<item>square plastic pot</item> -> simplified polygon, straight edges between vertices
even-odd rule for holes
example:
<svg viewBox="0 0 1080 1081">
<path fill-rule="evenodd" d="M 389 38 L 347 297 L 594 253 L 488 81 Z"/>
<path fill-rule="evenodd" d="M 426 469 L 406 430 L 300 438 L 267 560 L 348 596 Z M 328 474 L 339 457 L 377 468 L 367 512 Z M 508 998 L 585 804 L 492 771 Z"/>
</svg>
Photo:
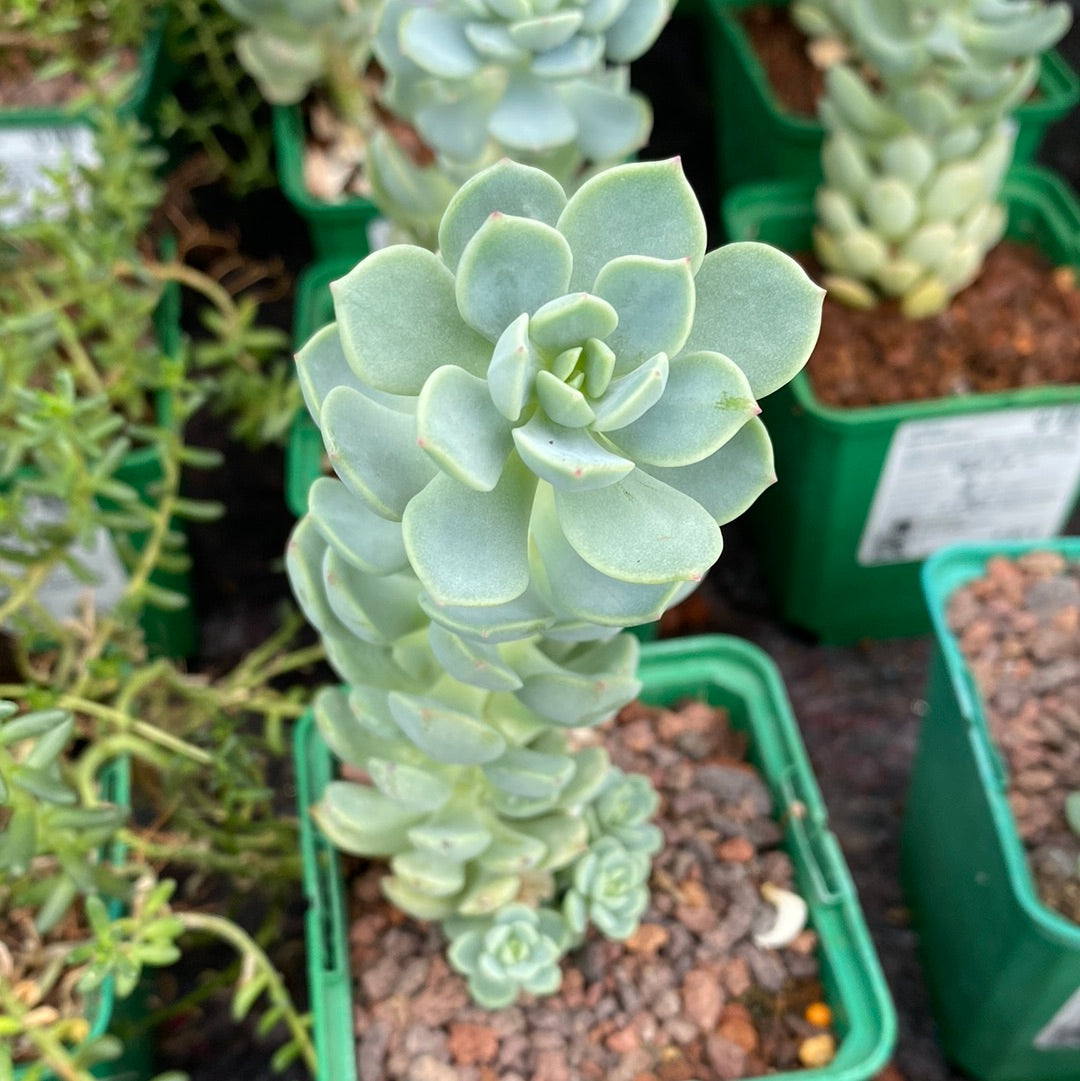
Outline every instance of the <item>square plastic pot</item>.
<svg viewBox="0 0 1080 1081">
<path fill-rule="evenodd" d="M 966 446 L 979 467 L 980 485 L 993 487 L 997 470 L 1005 469 L 998 456 L 986 454 L 987 439 L 992 443 L 1011 425 L 1019 427 L 1014 441 L 1024 442 L 1028 425 L 1055 424 L 1055 447 L 1068 458 L 1079 444 L 1076 428 L 1080 386 L 1049 386 L 862 408 L 833 408 L 817 399 L 806 373 L 800 373 L 790 384 L 764 400 L 762 417 L 773 440 L 779 482 L 765 492 L 750 513 L 762 569 L 786 619 L 833 643 L 926 633 L 930 624 L 919 592 L 918 573 L 923 558 L 904 557 L 906 540 L 893 555 L 888 548 L 888 501 L 914 476 L 910 449 L 930 422 L 949 422 L 934 438 L 952 440 L 949 456 L 938 459 L 945 481 L 960 491 L 957 461 Z M 1036 244 L 1053 262 L 1080 266 L 1080 204 L 1052 173 L 1031 166 L 1012 170 L 1005 188 L 1011 238 Z M 790 183 L 744 185 L 723 200 L 724 225 L 732 240 L 760 240 L 790 252 L 810 250 L 813 185 Z M 997 509 L 984 503 L 965 507 L 959 496 L 941 543 L 986 540 L 994 536 L 1023 535 L 1007 500 Z M 1029 537 L 1050 535 L 1061 530 L 1080 494 L 1075 483 L 1061 502 L 1057 520 Z M 887 461 L 906 482 L 884 475 Z M 918 491 L 910 489 L 907 500 L 918 502 Z M 1059 469 L 1056 484 L 1071 474 Z"/>
<path fill-rule="evenodd" d="M 839 1033 L 837 1058 L 823 1068 L 770 1075 L 777 1081 L 868 1081 L 888 1062 L 896 1037 L 895 1011 L 837 840 L 828 827 L 827 814 L 778 671 L 764 652 L 740 640 L 718 635 L 651 643 L 642 648 L 639 675 L 643 683 L 642 700 L 660 706 L 692 697 L 729 710 L 734 725 L 750 735 L 752 760 L 770 788 L 796 873 L 797 887 L 809 903 L 811 924 L 819 934 L 822 978 Z M 336 771 L 332 757 L 309 714 L 297 725 L 294 744 L 301 825 L 309 980 L 318 1062 L 317 1081 L 357 1081 L 344 883 L 337 853 L 319 832 L 308 812 Z"/>
<path fill-rule="evenodd" d="M 118 1027 L 125 1016 L 134 1021 L 146 1015 L 146 993 L 141 983 L 126 1000 L 116 1000 L 114 981 L 110 976 L 86 1002 L 86 1019 L 90 1027 L 88 1041 L 98 1038 Z M 91 1071 L 94 1077 L 118 1081 L 128 1078 L 146 1078 L 152 1074 L 153 1057 L 152 1034 L 140 1029 L 136 1038 L 126 1038 L 120 1058 L 100 1064 Z M 127 759 L 115 759 L 107 764 L 100 774 L 100 793 L 103 800 L 130 808 L 130 767 Z M 121 901 L 113 900 L 109 905 L 109 916 L 115 920 L 127 912 Z M 30 1069 L 29 1065 L 21 1065 L 14 1070 L 14 1081 L 23 1081 Z M 45 1074 L 41 1081 L 59 1081 L 53 1074 Z M 117 861 L 121 860 L 124 852 L 119 848 L 112 854 Z"/>
<path fill-rule="evenodd" d="M 1080 561 L 1080 539 L 949 547 L 935 554 L 923 568 L 922 585 L 933 626 L 936 647 L 929 680 L 927 713 L 923 720 L 906 804 L 901 851 L 903 883 L 920 937 L 920 952 L 942 1043 L 949 1058 L 978 1081 L 1073 1081 L 1080 1076 L 1080 927 L 1040 903 L 1007 798 L 1007 772 L 991 740 L 979 694 L 945 617 L 949 596 L 967 581 L 982 576 L 991 555 L 1015 555 L 1034 548 L 1051 548 Z"/>
<path fill-rule="evenodd" d="M 818 181 L 821 177 L 820 153 L 824 129 L 815 117 L 793 113 L 779 102 L 740 18 L 740 11 L 762 0 L 702 0 L 708 24 L 719 178 L 722 192 L 747 181 L 798 180 Z M 1052 124 L 1066 116 L 1080 99 L 1080 79 L 1059 52 L 1051 50 L 1042 56 L 1036 96 L 1018 108 L 1014 115 L 1019 127 L 1014 157 L 1016 164 L 1030 163 Z M 778 6 L 787 6 L 784 0 L 764 0 Z"/>
<path fill-rule="evenodd" d="M 374 222 L 380 220 L 377 208 L 371 200 L 351 195 L 338 202 L 330 202 L 317 198 L 308 191 L 304 178 L 305 125 L 301 105 L 274 106 L 272 120 L 279 184 L 287 199 L 306 223 L 317 259 L 344 257 L 358 263 L 375 245 L 370 231 Z"/>
</svg>

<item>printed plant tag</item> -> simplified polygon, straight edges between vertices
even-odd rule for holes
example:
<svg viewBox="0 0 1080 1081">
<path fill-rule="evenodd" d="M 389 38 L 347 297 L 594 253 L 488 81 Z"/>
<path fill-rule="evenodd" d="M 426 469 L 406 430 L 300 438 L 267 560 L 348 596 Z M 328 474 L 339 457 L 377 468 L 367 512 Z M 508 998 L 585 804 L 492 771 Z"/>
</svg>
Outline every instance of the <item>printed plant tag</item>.
<svg viewBox="0 0 1080 1081">
<path fill-rule="evenodd" d="M 81 166 L 97 166 L 100 162 L 92 129 L 82 125 L 15 127 L 0 130 L 0 226 L 12 226 L 29 219 L 35 212 L 35 205 L 40 196 L 56 188 L 52 175 L 59 170 L 66 170 L 72 173 Z M 50 207 L 52 217 L 63 214 L 63 206 Z M 88 191 L 80 191 L 80 195 L 88 197 Z"/>
</svg>

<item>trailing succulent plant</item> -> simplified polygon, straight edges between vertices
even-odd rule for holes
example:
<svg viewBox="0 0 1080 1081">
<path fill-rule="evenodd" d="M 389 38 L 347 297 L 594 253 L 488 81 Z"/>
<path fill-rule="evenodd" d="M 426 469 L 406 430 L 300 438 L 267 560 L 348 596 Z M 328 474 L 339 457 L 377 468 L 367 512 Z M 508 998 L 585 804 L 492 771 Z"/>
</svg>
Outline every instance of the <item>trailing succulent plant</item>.
<svg viewBox="0 0 1080 1081">
<path fill-rule="evenodd" d="M 493 0 L 476 4 L 454 0 L 434 5 L 415 0 L 389 0 L 381 16 L 375 43 L 376 56 L 387 74 L 381 102 L 393 113 L 409 122 L 435 156 L 435 164 L 415 162 L 385 129 L 375 134 L 371 150 L 371 179 L 375 198 L 386 214 L 432 248 L 441 215 L 454 191 L 470 176 L 504 156 L 543 168 L 569 189 L 581 181 L 589 166 L 607 166 L 634 154 L 647 140 L 653 119 L 646 98 L 630 90 L 628 63 L 650 48 L 670 15 L 670 0 Z"/>
<path fill-rule="evenodd" d="M 286 556 L 293 589 L 348 689 L 323 691 L 315 715 L 330 747 L 366 779 L 332 781 L 315 813 L 328 838 L 349 851 L 390 859 L 383 891 L 396 905 L 419 918 L 443 920 L 454 942 L 450 956 L 484 1004 L 505 1005 L 519 990 L 554 990 L 553 959 L 579 940 L 589 921 L 610 937 L 629 936 L 646 905 L 649 859 L 662 841 L 650 818 L 657 798 L 646 780 L 613 769 L 602 746 L 584 743 L 572 730 L 598 724 L 636 696 L 637 640 L 621 629 L 651 620 L 693 589 L 720 553 L 721 528 L 776 478 L 757 400 L 786 382 L 806 361 L 817 334 L 822 293 L 787 256 L 754 242 L 706 252 L 705 220 L 677 161 L 621 165 L 591 178 L 570 197 L 546 172 L 506 159 L 469 180 L 452 199 L 439 229 L 439 253 L 402 244 L 374 253 L 333 286 L 337 322 L 317 333 L 297 356 L 301 388 L 338 476 L 317 480 Z"/>
<path fill-rule="evenodd" d="M 986 254 L 1004 234 L 1006 212 L 997 199 L 1012 156 L 1015 128 L 1008 116 L 1036 84 L 1040 54 L 1058 40 L 1069 24 L 1069 9 L 1063 2 L 1045 5 L 1038 0 L 942 0 L 930 5 L 913 0 L 840 0 L 800 6 L 800 22 L 813 33 L 840 32 L 851 58 L 828 69 L 820 113 L 826 132 L 823 154 L 824 185 L 817 192 L 815 249 L 830 273 L 827 284 L 834 296 L 855 306 L 872 307 L 880 295 L 898 298 L 904 314 L 917 319 L 944 309 L 954 295 L 976 278 Z"/>
</svg>

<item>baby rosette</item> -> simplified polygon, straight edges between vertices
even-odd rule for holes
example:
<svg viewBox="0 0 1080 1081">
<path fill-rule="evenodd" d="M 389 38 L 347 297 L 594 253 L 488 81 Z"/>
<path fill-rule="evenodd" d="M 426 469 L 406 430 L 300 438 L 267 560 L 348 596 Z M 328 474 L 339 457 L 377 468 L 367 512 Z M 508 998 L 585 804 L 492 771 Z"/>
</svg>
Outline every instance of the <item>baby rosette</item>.
<svg viewBox="0 0 1080 1081">
<path fill-rule="evenodd" d="M 816 336 L 822 292 L 790 258 L 760 243 L 735 243 L 706 254 L 706 223 L 678 160 L 616 166 L 587 181 L 570 199 L 550 175 L 504 160 L 464 184 L 440 224 L 438 254 L 405 244 L 375 252 L 332 286 L 337 322 L 320 331 L 297 357 L 301 386 L 339 480 L 322 480 L 312 494 L 312 511 L 329 521 L 366 573 L 387 576 L 378 605 L 399 585 L 433 621 L 455 635 L 497 642 L 538 634 L 567 639 L 598 638 L 653 619 L 697 584 L 722 550 L 720 526 L 742 512 L 774 478 L 771 450 L 757 401 L 787 381 L 805 363 Z"/>
</svg>

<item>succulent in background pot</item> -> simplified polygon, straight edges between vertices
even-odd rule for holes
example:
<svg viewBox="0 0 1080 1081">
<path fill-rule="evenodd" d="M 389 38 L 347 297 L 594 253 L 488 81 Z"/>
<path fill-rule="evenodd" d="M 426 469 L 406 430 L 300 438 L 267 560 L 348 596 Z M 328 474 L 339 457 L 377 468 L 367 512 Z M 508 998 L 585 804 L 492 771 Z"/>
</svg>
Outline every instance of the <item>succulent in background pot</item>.
<svg viewBox="0 0 1080 1081">
<path fill-rule="evenodd" d="M 294 591 L 348 689 L 321 692 L 315 717 L 333 751 L 371 779 L 333 781 L 315 812 L 326 835 L 348 851 L 390 858 L 385 895 L 411 915 L 441 921 L 454 942 L 449 958 L 471 977 L 478 1000 L 503 1003 L 517 986 L 552 989 L 550 963 L 577 942 L 589 921 L 613 937 L 626 937 L 637 924 L 657 835 L 645 822 L 652 808 L 642 781 L 614 775 L 602 747 L 575 748 L 570 729 L 600 723 L 636 695 L 637 641 L 621 629 L 650 620 L 694 588 L 720 553 L 720 529 L 773 481 L 770 445 L 755 404 L 802 367 L 816 337 L 822 293 L 789 258 L 760 244 L 739 244 L 705 254 L 705 222 L 677 161 L 619 166 L 596 175 L 569 197 L 550 175 L 507 160 L 470 179 L 451 201 L 439 230 L 439 253 L 398 245 L 370 256 L 333 287 L 337 322 L 319 331 L 297 357 L 301 386 L 339 479 L 320 478 L 288 546 L 287 565 Z M 524 967 L 507 969 L 497 961 L 511 937 Z M 531 918 L 510 907 L 524 902 L 538 912 Z"/>
</svg>

